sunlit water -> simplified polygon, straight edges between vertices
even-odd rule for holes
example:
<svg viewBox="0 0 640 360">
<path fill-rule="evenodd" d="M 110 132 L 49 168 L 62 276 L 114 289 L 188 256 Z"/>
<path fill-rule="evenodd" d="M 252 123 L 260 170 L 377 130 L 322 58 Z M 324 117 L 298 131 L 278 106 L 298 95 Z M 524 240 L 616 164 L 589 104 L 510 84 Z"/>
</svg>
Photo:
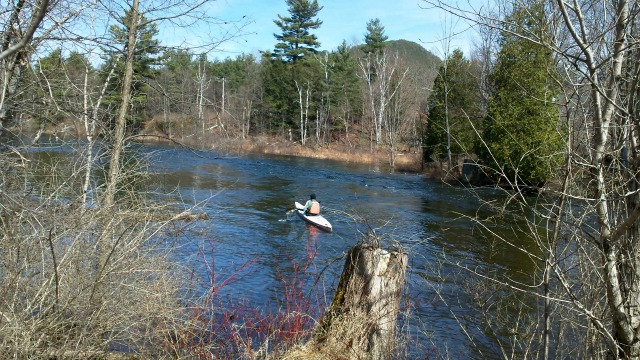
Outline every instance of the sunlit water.
<svg viewBox="0 0 640 360">
<path fill-rule="evenodd" d="M 410 255 L 403 312 L 408 314 L 401 331 L 408 337 L 411 357 L 428 358 L 439 353 L 455 358 L 495 357 L 499 354 L 492 336 L 484 330 L 483 320 L 472 305 L 473 299 L 467 287 L 474 287 L 473 276 L 465 267 L 480 271 L 498 270 L 525 281 L 531 276 L 530 262 L 503 243 L 491 244 L 467 217 L 486 217 L 492 214 L 470 190 L 429 180 L 418 174 L 391 173 L 388 168 L 314 159 L 264 155 L 230 156 L 175 147 L 141 146 L 139 150 L 150 157 L 150 188 L 158 200 L 173 201 L 178 200 L 210 216 L 205 225 L 193 225 L 186 245 L 177 244 L 179 257 L 204 279 L 214 272 L 217 286 L 230 276 L 232 280 L 224 286 L 223 294 L 232 298 L 243 299 L 273 311 L 282 297 L 281 275 L 291 275 L 291 263 L 304 261 L 310 249 L 317 252 L 311 272 L 322 274 L 321 289 L 329 301 L 343 265 L 345 252 L 372 231 L 381 238 L 383 247 L 401 246 Z M 333 233 L 323 232 L 306 224 L 294 214 L 287 213 L 296 201 L 304 202 L 313 191 L 323 205 L 323 214 L 333 225 Z M 486 200 L 502 200 L 496 190 L 484 190 L 479 194 Z M 504 231 L 514 224 L 505 224 L 491 230 Z M 524 242 L 516 236 L 514 242 Z"/>
<path fill-rule="evenodd" d="M 383 246 L 393 246 L 396 242 L 409 253 L 409 266 L 407 276 L 407 305 L 410 310 L 409 324 L 403 330 L 413 338 L 412 353 L 447 352 L 455 358 L 472 357 L 479 351 L 490 355 L 495 349 L 492 338 L 482 331 L 482 321 L 470 305 L 472 300 L 466 289 L 468 280 L 473 275 L 461 267 L 466 266 L 480 271 L 491 268 L 510 272 L 512 277 L 528 278 L 530 263 L 504 244 L 489 246 L 472 221 L 463 216 L 488 216 L 492 214 L 480 206 L 479 198 L 467 189 L 429 180 L 418 174 L 391 173 L 388 168 L 331 161 L 279 156 L 221 156 L 215 153 L 156 147 L 152 169 L 155 181 L 167 192 L 176 189 L 181 198 L 207 212 L 210 217 L 210 231 L 202 236 L 214 247 L 216 271 L 223 279 L 251 260 L 253 264 L 240 272 L 226 291 L 236 296 L 248 297 L 259 303 L 273 304 L 283 292 L 277 276 L 286 272 L 291 261 L 300 261 L 306 257 L 309 243 L 317 250 L 316 269 L 328 267 L 324 274 L 327 296 L 331 296 L 344 262 L 343 254 L 371 231 L 381 237 Z M 318 195 L 325 216 L 333 225 L 333 233 L 319 231 L 288 212 L 295 201 L 304 202 L 312 192 Z M 486 199 L 501 200 L 499 191 L 485 190 L 481 195 Z M 472 347 L 460 326 L 467 326 L 476 346 Z"/>
</svg>

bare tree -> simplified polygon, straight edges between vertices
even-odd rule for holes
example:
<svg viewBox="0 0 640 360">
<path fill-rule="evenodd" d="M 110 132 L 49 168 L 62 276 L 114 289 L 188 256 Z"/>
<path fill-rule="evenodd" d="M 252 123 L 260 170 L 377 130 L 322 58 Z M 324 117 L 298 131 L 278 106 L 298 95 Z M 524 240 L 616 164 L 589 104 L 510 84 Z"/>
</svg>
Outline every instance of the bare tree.
<svg viewBox="0 0 640 360">
<path fill-rule="evenodd" d="M 369 110 L 371 114 L 373 125 L 373 130 L 375 137 L 375 144 L 380 146 L 382 137 L 382 127 L 386 110 L 390 99 L 390 81 L 395 71 L 394 67 L 388 65 L 389 55 L 386 50 L 379 53 L 370 53 L 359 61 L 362 79 L 364 80 L 369 102 Z"/>
<path fill-rule="evenodd" d="M 417 114 L 411 110 L 415 108 L 415 104 L 410 99 L 410 91 L 404 91 L 410 88 L 408 81 L 405 81 L 409 71 L 409 67 L 404 67 L 404 71 L 402 71 L 403 65 L 396 54 L 393 61 L 398 71 L 392 79 L 393 92 L 390 95 L 390 102 L 388 110 L 389 114 L 385 118 L 386 138 L 389 149 L 389 161 L 391 166 L 395 167 L 396 154 L 400 140 L 402 134 L 406 132 L 407 125 L 411 123 L 410 119 Z"/>
<path fill-rule="evenodd" d="M 67 154 L 44 163 L 35 156 L 16 147 L 8 147 L 12 151 L 0 153 L 0 214 L 0 240 L 5 244 L 0 251 L 0 353 L 10 358 L 63 358 L 108 357 L 108 350 L 116 344 L 143 356 L 158 357 L 164 352 L 161 344 L 172 335 L 171 330 L 185 319 L 179 304 L 181 279 L 166 251 L 157 250 L 169 241 L 160 230 L 177 222 L 184 217 L 165 215 L 176 209 L 156 205 L 127 188 L 126 179 L 129 173 L 122 168 L 122 153 L 127 141 L 126 118 L 128 114 L 137 29 L 140 25 L 141 11 L 151 14 L 148 21 L 164 21 L 178 26 L 190 25 L 199 20 L 216 22 L 206 16 L 205 1 L 119 2 L 99 3 L 63 1 L 17 1 L 1 6 L 0 19 L 9 14 L 1 29 L 3 46 L 0 50 L 1 92 L 0 103 L 1 121 L 7 117 L 19 82 L 33 54 L 46 54 L 46 47 L 61 44 L 72 51 L 82 49 L 92 55 L 102 42 L 88 22 L 83 23 L 81 31 L 70 26 L 68 22 L 90 8 L 96 13 L 112 15 L 123 9 L 132 10 L 131 25 L 126 48 L 118 59 L 126 64 L 123 92 L 112 140 L 107 184 L 101 189 L 99 176 L 92 170 L 95 166 L 93 146 L 103 128 L 101 103 L 106 91 L 105 85 L 92 82 L 92 69 L 87 61 L 76 70 L 83 75 L 71 79 L 68 69 L 63 69 L 77 102 L 63 106 L 53 97 L 54 86 L 45 78 L 40 78 L 54 107 L 64 110 L 66 116 L 75 120 L 84 129 L 88 142 L 77 146 L 86 147 L 79 159 Z M 104 190 L 97 207 L 88 204 L 88 192 Z M 46 182 L 36 176 L 38 170 L 55 174 Z M 210 50 L 220 38 L 201 45 Z M 43 72 L 34 67 L 34 76 L 42 76 Z M 234 35 L 228 32 L 222 34 L 222 39 Z M 144 176 L 144 171 L 137 171 L 135 176 Z"/>
<path fill-rule="evenodd" d="M 295 82 L 299 99 L 298 99 L 300 110 L 300 130 L 301 144 L 305 145 L 306 141 L 308 128 L 309 106 L 311 91 L 310 85 L 308 81 L 306 83 L 306 89 L 304 86 L 300 86 L 296 80 Z"/>
<path fill-rule="evenodd" d="M 53 37 L 55 32 L 63 28 L 93 4 L 89 2 L 77 4 L 72 1 L 63 1 L 52 3 L 48 0 L 29 1 L 17 0 L 0 5 L 0 22 L 2 26 L 0 30 L 0 37 L 2 42 L 0 46 L 0 130 L 5 121 L 10 119 L 19 82 L 28 66 L 32 55 L 41 44 Z"/>
<path fill-rule="evenodd" d="M 545 211 L 537 213 L 548 221 L 546 227 L 531 226 L 543 255 L 542 261 L 545 277 L 543 285 L 545 333 L 543 354 L 550 359 L 550 324 L 558 325 L 558 317 L 549 311 L 553 302 L 568 306 L 586 322 L 582 330 L 572 329 L 583 336 L 586 357 L 640 359 L 640 276 L 640 246 L 638 242 L 640 222 L 640 202 L 638 190 L 639 142 L 637 100 L 638 43 L 636 36 L 638 21 L 637 3 L 622 0 L 611 2 L 548 1 L 544 3 L 551 38 L 532 33 L 516 31 L 501 18 L 435 1 L 424 1 L 430 6 L 435 6 L 479 25 L 506 31 L 552 50 L 565 76 L 557 81 L 565 87 L 564 100 L 559 103 L 567 121 L 566 160 L 557 180 L 544 189 L 553 195 L 551 203 L 539 198 L 537 206 L 544 205 Z M 608 354 L 599 353 L 600 345 L 586 343 L 588 333 L 597 333 Z M 519 200 L 524 211 L 533 205 L 526 196 L 512 196 L 511 200 Z M 526 8 L 530 3 L 518 2 L 512 5 Z M 575 267 L 589 271 L 573 272 Z"/>
</svg>

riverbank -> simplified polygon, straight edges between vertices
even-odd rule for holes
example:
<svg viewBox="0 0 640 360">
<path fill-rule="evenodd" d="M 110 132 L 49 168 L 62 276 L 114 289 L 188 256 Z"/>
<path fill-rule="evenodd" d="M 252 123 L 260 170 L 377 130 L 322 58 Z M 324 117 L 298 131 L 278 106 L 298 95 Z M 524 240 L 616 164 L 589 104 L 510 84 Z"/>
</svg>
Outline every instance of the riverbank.
<svg viewBox="0 0 640 360">
<path fill-rule="evenodd" d="M 168 143 L 204 150 L 213 150 L 221 153 L 237 155 L 248 154 L 271 154 L 341 161 L 349 163 L 369 164 L 384 167 L 393 167 L 396 172 L 419 173 L 433 179 L 445 179 L 440 164 L 424 164 L 419 149 L 413 148 L 394 152 L 393 165 L 390 151 L 382 146 L 377 148 L 367 140 L 351 139 L 342 139 L 333 141 L 329 144 L 319 145 L 310 140 L 304 146 L 298 141 L 290 141 L 278 136 L 268 136 L 264 135 L 239 138 L 228 136 L 221 132 L 215 132 L 209 133 L 205 136 L 189 135 L 177 135 L 170 136 L 157 130 L 152 126 L 145 126 L 139 134 L 133 136 L 133 140 L 148 143 Z M 62 139 L 83 138 L 83 129 L 70 122 L 65 122 L 53 127 L 44 129 L 43 133 Z"/>
<path fill-rule="evenodd" d="M 334 143 L 327 145 L 302 145 L 298 142 L 284 141 L 280 139 L 261 137 L 243 140 L 239 139 L 219 139 L 211 146 L 211 150 L 216 150 L 235 153 L 257 153 L 283 155 L 341 161 L 349 163 L 357 163 L 384 166 L 391 166 L 391 154 L 386 150 L 369 148 L 354 144 Z M 422 171 L 421 154 L 414 152 L 395 153 L 394 170 L 402 172 L 411 172 L 418 173 Z"/>
<path fill-rule="evenodd" d="M 186 137 L 182 139 L 156 134 L 147 133 L 137 136 L 139 140 L 145 142 L 155 142 L 174 143 L 205 150 L 212 150 L 224 153 L 237 155 L 248 154 L 271 154 L 341 161 L 351 163 L 367 164 L 391 167 L 391 153 L 385 149 L 376 149 L 370 146 L 364 146 L 354 142 L 347 143 L 343 142 L 336 142 L 326 145 L 308 144 L 303 146 L 297 141 L 290 141 L 275 137 L 262 136 L 248 137 L 244 139 L 219 136 L 208 136 L 204 141 L 200 138 Z M 395 152 L 394 167 L 395 171 L 417 173 L 427 173 L 422 163 L 421 153 L 415 151 Z"/>
</svg>

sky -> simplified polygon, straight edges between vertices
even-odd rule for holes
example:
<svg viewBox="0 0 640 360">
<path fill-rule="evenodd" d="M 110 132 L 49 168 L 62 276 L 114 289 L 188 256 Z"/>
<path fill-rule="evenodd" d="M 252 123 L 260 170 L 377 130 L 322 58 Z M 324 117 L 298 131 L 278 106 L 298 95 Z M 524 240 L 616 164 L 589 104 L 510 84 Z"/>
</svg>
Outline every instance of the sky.
<svg viewBox="0 0 640 360">
<path fill-rule="evenodd" d="M 416 42 L 437 56 L 442 57 L 445 34 L 456 33 L 450 43 L 451 49 L 460 48 L 468 57 L 475 34 L 468 25 L 449 16 L 437 9 L 429 9 L 422 0 L 318 0 L 319 5 L 323 7 L 317 16 L 323 23 L 320 28 L 312 31 L 317 37 L 321 45 L 319 50 L 334 50 L 344 41 L 351 45 L 364 43 L 367 22 L 375 18 L 379 19 L 389 40 L 398 40 L 402 39 Z M 276 40 L 273 34 L 282 32 L 274 22 L 278 15 L 289 16 L 288 9 L 285 0 L 219 0 L 210 5 L 209 14 L 235 25 L 235 20 L 248 20 L 248 24 L 241 29 L 243 34 L 221 44 L 209 55 L 221 59 L 242 54 L 257 54 L 261 51 L 273 50 Z"/>
</svg>

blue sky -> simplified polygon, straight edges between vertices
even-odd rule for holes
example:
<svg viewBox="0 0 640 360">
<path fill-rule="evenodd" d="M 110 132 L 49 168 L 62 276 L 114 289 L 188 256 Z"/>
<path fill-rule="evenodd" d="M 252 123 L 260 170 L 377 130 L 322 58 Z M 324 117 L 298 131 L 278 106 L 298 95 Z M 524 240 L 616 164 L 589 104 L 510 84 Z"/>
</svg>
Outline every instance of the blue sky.
<svg viewBox="0 0 640 360">
<path fill-rule="evenodd" d="M 444 33 L 463 32 L 453 37 L 451 48 L 461 48 L 468 57 L 474 34 L 472 30 L 461 32 L 469 26 L 454 19 L 437 9 L 426 9 L 426 4 L 419 0 L 318 0 L 319 5 L 324 7 L 317 16 L 323 21 L 322 26 L 314 32 L 321 43 L 321 50 L 334 50 L 344 40 L 349 44 L 359 44 L 363 42 L 367 22 L 372 19 L 379 18 L 390 40 L 406 39 L 418 43 L 437 56 L 442 56 L 442 50 Z M 210 4 L 209 14 L 231 23 L 245 16 L 250 22 L 241 30 L 246 34 L 220 44 L 211 57 L 224 58 L 228 56 L 234 57 L 241 53 L 256 54 L 260 51 L 272 50 L 276 42 L 273 34 L 281 31 L 272 21 L 279 15 L 289 16 L 285 0 L 219 0 Z"/>
</svg>

